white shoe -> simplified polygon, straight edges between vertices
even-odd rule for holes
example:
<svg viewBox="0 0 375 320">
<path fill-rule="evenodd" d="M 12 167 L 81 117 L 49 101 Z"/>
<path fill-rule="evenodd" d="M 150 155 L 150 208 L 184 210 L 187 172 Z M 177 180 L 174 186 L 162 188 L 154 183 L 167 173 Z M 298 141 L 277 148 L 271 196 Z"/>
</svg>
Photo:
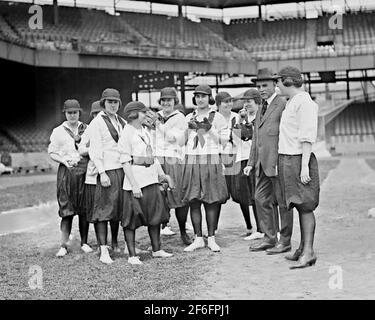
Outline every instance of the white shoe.
<svg viewBox="0 0 375 320">
<path fill-rule="evenodd" d="M 160 233 L 161 235 L 170 236 L 177 234 L 169 228 L 171 227 L 166 226 L 165 228 L 161 229 L 161 233 Z"/>
<path fill-rule="evenodd" d="M 152 257 L 157 258 L 168 258 L 173 256 L 173 254 L 165 252 L 164 250 L 158 250 L 160 251 L 152 252 Z"/>
<path fill-rule="evenodd" d="M 100 249 L 101 247 L 101 252 L 100 261 L 106 264 L 110 264 L 114 262 L 109 255 L 108 248 L 107 246 L 101 246 Z"/>
<path fill-rule="evenodd" d="M 196 237 L 193 242 L 193 243 L 189 245 L 189 246 L 184 249 L 185 252 L 191 252 L 195 250 L 200 248 L 204 248 L 205 247 L 205 243 L 203 237 Z"/>
<path fill-rule="evenodd" d="M 187 224 L 185 226 L 186 230 L 190 231 L 194 231 L 194 230 L 193 226 L 189 223 L 185 223 Z"/>
<path fill-rule="evenodd" d="M 260 239 L 264 237 L 264 233 L 256 232 L 254 233 L 249 236 L 244 238 L 244 240 L 249 241 L 249 240 L 253 240 Z"/>
<path fill-rule="evenodd" d="M 68 253 L 66 248 L 62 247 L 61 247 L 58 252 L 57 251 L 56 257 L 62 257 L 66 255 Z"/>
<path fill-rule="evenodd" d="M 245 238 L 246 237 L 247 237 L 256 232 L 253 228 L 251 229 L 247 229 L 246 233 L 241 236 Z"/>
<path fill-rule="evenodd" d="M 95 254 L 99 254 L 100 256 L 101 251 L 100 247 L 102 246 L 98 246 L 96 251 Z M 112 248 L 110 246 L 106 245 L 106 246 L 108 250 L 112 250 Z"/>
<path fill-rule="evenodd" d="M 213 236 L 209 237 L 208 238 L 208 247 L 214 252 L 220 252 L 221 249 L 220 248 L 217 244 L 215 240 L 215 237 Z"/>
<path fill-rule="evenodd" d="M 93 249 L 87 244 L 83 244 L 81 248 L 81 250 L 85 253 L 89 253 L 93 252 Z"/>
<path fill-rule="evenodd" d="M 147 251 L 137 248 L 135 248 L 135 251 L 136 255 L 143 253 L 147 253 Z M 129 253 L 127 245 L 125 245 L 124 254 L 126 255 L 130 254 Z M 151 248 L 150 250 L 152 250 Z"/>
<path fill-rule="evenodd" d="M 140 265 L 144 264 L 139 260 L 139 257 L 135 256 L 133 257 L 129 257 L 128 259 L 128 263 L 134 265 Z"/>
</svg>

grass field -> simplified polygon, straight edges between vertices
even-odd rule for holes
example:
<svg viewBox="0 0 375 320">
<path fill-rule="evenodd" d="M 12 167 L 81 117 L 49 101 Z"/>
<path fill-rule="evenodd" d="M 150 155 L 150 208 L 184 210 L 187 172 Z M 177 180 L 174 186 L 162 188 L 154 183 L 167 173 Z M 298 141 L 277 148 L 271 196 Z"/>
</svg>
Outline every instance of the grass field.
<svg viewBox="0 0 375 320">
<path fill-rule="evenodd" d="M 40 204 L 41 203 L 45 203 L 56 199 L 56 182 L 44 182 L 30 185 L 20 186 L 11 187 L 0 191 L 0 213 L 8 210 L 27 207 Z"/>
<path fill-rule="evenodd" d="M 182 243 L 177 235 L 170 237 L 162 237 L 163 249 L 175 254 L 173 258 L 161 260 L 152 258 L 150 252 L 141 255 L 144 266 L 132 266 L 127 263 L 124 253 L 111 255 L 115 261 L 112 265 L 107 266 L 100 263 L 96 254 L 82 254 L 79 247 L 79 237 L 76 225 L 73 232 L 75 239 L 72 244 L 70 254 L 60 260 L 54 256 L 59 247 L 59 236 L 58 218 L 56 223 L 43 227 L 35 232 L 29 232 L 2 236 L 0 243 L 0 299 L 162 299 L 193 299 L 199 290 L 203 288 L 205 274 L 210 268 L 214 254 L 206 248 L 192 253 L 184 253 Z M 43 201 L 53 200 L 55 196 L 55 183 L 45 183 L 40 185 L 36 184 L 28 187 L 13 187 L 1 192 L 1 200 L 2 208 L 24 207 Z M 29 268 L 35 266 L 40 266 L 43 273 L 43 289 L 31 290 L 28 283 L 30 277 Z M 327 176 L 328 172 L 337 166 L 340 160 L 325 160 L 319 162 L 321 183 Z M 138 247 L 146 250 L 151 245 L 145 228 L 140 228 L 137 234 Z M 92 226 L 90 229 L 89 244 L 96 248 L 96 242 Z M 123 234 L 120 230 L 120 246 L 124 248 Z M 173 229 L 178 230 L 174 216 L 172 222 Z M 239 229 L 243 228 L 242 224 Z"/>
</svg>

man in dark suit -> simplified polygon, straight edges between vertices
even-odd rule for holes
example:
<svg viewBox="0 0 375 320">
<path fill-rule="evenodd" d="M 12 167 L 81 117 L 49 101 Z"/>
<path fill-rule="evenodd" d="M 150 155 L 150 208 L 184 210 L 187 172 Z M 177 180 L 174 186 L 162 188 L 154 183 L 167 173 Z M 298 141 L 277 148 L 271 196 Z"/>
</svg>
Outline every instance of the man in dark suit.
<svg viewBox="0 0 375 320">
<path fill-rule="evenodd" d="M 260 223 L 260 228 L 265 235 L 261 243 L 254 246 L 250 246 L 250 251 L 261 251 L 266 250 L 268 254 L 276 254 L 289 251 L 291 250 L 291 238 L 293 226 L 293 214 L 292 210 L 287 210 L 282 200 L 277 170 L 279 127 L 281 115 L 285 107 L 286 101 L 276 93 L 277 76 L 274 76 L 268 68 L 259 69 L 257 77 L 254 81 L 262 97 L 262 105 L 259 109 L 256 115 L 253 141 L 248 166 L 244 168 L 244 173 L 248 175 L 251 170 L 255 169 L 256 182 L 255 193 L 255 200 L 258 216 Z M 278 208 L 276 202 L 279 206 L 281 224 L 280 235 L 280 240 L 276 237 L 279 229 Z"/>
</svg>

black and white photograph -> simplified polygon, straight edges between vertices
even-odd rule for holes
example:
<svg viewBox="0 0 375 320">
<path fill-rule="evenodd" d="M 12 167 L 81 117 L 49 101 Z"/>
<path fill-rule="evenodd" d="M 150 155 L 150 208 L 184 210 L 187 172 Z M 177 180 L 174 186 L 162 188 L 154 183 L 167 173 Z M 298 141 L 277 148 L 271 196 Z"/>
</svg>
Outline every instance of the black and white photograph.
<svg viewBox="0 0 375 320">
<path fill-rule="evenodd" d="M 1 94 L 0 141 L 0 300 L 118 300 L 125 302 L 142 302 L 135 314 L 145 318 L 238 319 L 238 309 L 230 303 L 246 300 L 373 300 L 375 296 L 375 2 L 371 0 L 154 0 L 0 0 L 0 48 Z"/>
</svg>

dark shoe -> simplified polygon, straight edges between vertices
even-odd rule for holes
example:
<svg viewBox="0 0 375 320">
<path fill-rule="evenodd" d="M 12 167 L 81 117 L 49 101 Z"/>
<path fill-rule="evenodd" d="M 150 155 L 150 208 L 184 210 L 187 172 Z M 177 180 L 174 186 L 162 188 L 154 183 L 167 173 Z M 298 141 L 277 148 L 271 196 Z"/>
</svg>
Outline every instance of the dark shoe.
<svg viewBox="0 0 375 320">
<path fill-rule="evenodd" d="M 293 261 L 298 261 L 299 258 L 302 254 L 302 249 L 297 249 L 293 254 L 289 254 L 284 257 L 286 260 Z"/>
<path fill-rule="evenodd" d="M 287 245 L 280 243 L 279 243 L 274 247 L 266 250 L 267 254 L 270 255 L 278 254 L 290 251 L 291 249 L 291 245 Z"/>
<path fill-rule="evenodd" d="M 274 247 L 275 245 L 271 243 L 267 242 L 261 242 L 260 244 L 252 247 L 249 247 L 249 250 L 254 252 L 259 251 L 263 251 Z"/>
<path fill-rule="evenodd" d="M 313 266 L 316 262 L 317 258 L 315 255 L 311 257 L 307 257 L 304 255 L 300 257 L 299 262 L 298 264 L 290 266 L 289 268 L 292 269 L 296 269 L 305 268 L 311 266 Z"/>
<path fill-rule="evenodd" d="M 185 245 L 190 245 L 192 242 L 190 238 L 187 234 L 188 233 L 181 233 L 181 239 Z"/>
</svg>

